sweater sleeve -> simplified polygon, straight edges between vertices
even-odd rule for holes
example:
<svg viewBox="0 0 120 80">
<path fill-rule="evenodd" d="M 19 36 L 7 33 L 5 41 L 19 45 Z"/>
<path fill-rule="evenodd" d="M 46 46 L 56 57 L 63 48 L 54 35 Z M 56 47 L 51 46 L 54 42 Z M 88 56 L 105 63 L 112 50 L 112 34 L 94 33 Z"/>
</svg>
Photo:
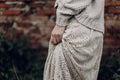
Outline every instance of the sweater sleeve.
<svg viewBox="0 0 120 80">
<path fill-rule="evenodd" d="M 55 9 L 57 9 L 56 14 L 56 25 L 62 26 L 63 27 L 67 26 L 68 22 L 68 21 L 72 16 L 77 14 L 87 7 L 92 1 L 93 0 L 60 0 L 62 1 L 58 3 L 58 7 Z"/>
</svg>

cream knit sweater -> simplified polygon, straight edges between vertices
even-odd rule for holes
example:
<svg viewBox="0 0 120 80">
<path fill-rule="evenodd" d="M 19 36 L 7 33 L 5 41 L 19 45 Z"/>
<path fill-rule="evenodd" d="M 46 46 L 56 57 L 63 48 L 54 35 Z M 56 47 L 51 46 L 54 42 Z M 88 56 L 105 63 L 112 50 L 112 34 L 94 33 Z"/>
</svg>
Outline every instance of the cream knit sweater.
<svg viewBox="0 0 120 80">
<path fill-rule="evenodd" d="M 63 27 L 67 26 L 69 19 L 72 19 L 70 18 L 75 17 L 77 20 L 79 22 L 85 26 L 96 30 L 104 33 L 104 0 L 56 0 L 54 7 L 57 9 L 56 14 L 56 24 Z"/>
</svg>

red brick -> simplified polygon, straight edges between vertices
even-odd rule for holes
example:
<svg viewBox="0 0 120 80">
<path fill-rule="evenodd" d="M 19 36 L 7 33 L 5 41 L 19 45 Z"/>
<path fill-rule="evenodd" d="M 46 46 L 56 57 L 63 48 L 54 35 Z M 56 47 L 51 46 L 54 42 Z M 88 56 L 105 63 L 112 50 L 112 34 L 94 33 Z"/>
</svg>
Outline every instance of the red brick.
<svg viewBox="0 0 120 80">
<path fill-rule="evenodd" d="M 105 39 L 113 39 L 115 37 L 113 36 L 108 33 L 107 33 L 104 35 Z"/>
<path fill-rule="evenodd" d="M 56 10 L 54 9 L 50 9 L 52 10 L 48 9 L 46 10 L 41 10 L 37 11 L 37 15 L 47 15 L 51 14 L 55 15 L 56 14 Z"/>
<path fill-rule="evenodd" d="M 111 8 L 107 11 L 110 13 L 115 13 L 120 14 L 120 8 Z"/>
<path fill-rule="evenodd" d="M 42 3 L 32 3 L 31 2 L 30 7 L 35 8 L 44 8 L 42 7 L 46 4 Z"/>
<path fill-rule="evenodd" d="M 108 35 L 110 36 L 105 36 L 104 40 L 109 41 L 109 40 L 112 41 L 110 40 L 117 42 L 115 41 L 119 41 L 120 37 L 116 35 Z"/>
<path fill-rule="evenodd" d="M 6 4 L 6 6 L 8 9 L 11 8 L 16 7 L 12 4 Z"/>
<path fill-rule="evenodd" d="M 38 15 L 42 15 L 42 16 L 46 15 L 44 11 L 43 10 L 37 11 L 36 15 L 37 14 Z"/>
<path fill-rule="evenodd" d="M 2 13 L 2 15 L 7 15 L 5 16 L 10 15 L 19 15 L 20 13 L 20 11 L 18 10 L 3 10 Z"/>
<path fill-rule="evenodd" d="M 17 1 L 15 0 L 6 0 L 9 1 Z"/>
<path fill-rule="evenodd" d="M 27 22 L 18 22 L 17 25 L 19 27 L 27 28 L 31 27 L 31 23 Z"/>
<path fill-rule="evenodd" d="M 120 35 L 120 29 L 110 28 L 112 29 L 108 29 L 108 32 L 111 33 L 117 33 L 118 34 L 119 33 Z"/>
<path fill-rule="evenodd" d="M 15 7 L 18 8 L 24 8 L 26 6 L 17 4 Z"/>
<path fill-rule="evenodd" d="M 6 8 L 6 4 L 2 3 L 0 3 L 0 8 Z"/>
<path fill-rule="evenodd" d="M 113 2 L 112 0 L 111 2 L 107 2 L 106 1 L 105 6 L 120 6 L 120 1 L 115 1 Z"/>
<path fill-rule="evenodd" d="M 48 7 L 53 8 L 55 3 L 54 1 L 47 1 L 45 6 Z"/>
<path fill-rule="evenodd" d="M 7 3 L 6 8 L 10 9 L 11 8 L 24 8 L 24 5 L 19 4 L 13 5 L 15 4 L 8 4 Z"/>
<path fill-rule="evenodd" d="M 104 45 L 106 45 L 110 47 L 111 46 L 120 46 L 120 41 L 119 40 L 115 40 L 105 39 L 104 41 Z"/>
</svg>

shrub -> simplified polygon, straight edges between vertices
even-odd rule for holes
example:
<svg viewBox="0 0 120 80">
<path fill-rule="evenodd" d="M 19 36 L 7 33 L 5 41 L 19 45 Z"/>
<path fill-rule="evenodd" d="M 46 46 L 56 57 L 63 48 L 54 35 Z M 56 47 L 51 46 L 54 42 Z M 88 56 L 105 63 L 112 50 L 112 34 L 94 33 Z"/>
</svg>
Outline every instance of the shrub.
<svg viewBox="0 0 120 80">
<path fill-rule="evenodd" d="M 37 55 L 38 51 L 30 46 L 30 44 L 29 46 L 30 40 L 28 36 L 23 34 L 22 32 L 20 33 L 19 33 L 13 28 L 9 29 L 6 33 L 2 33 L 1 31 L 0 38 L 0 80 L 42 80 L 42 76 L 43 72 L 44 62 L 45 60 L 41 58 L 42 59 L 38 59 L 36 53 Z"/>
<path fill-rule="evenodd" d="M 45 62 L 45 58 L 38 58 L 36 54 L 40 53 L 38 52 L 40 51 L 33 48 L 33 47 L 28 44 L 31 42 L 31 41 L 29 36 L 24 34 L 23 31 L 17 31 L 17 30 L 13 28 L 8 28 L 6 32 L 0 33 L 0 80 L 42 80 L 44 64 Z M 108 53 L 108 55 L 103 59 L 102 60 L 100 68 L 99 77 L 98 75 L 98 80 L 120 80 L 120 48 L 118 48 L 113 52 Z"/>
<path fill-rule="evenodd" d="M 108 53 L 108 55 L 102 60 L 101 64 L 100 71 L 99 75 L 98 80 L 120 80 L 120 48 L 118 48 L 113 52 Z"/>
</svg>

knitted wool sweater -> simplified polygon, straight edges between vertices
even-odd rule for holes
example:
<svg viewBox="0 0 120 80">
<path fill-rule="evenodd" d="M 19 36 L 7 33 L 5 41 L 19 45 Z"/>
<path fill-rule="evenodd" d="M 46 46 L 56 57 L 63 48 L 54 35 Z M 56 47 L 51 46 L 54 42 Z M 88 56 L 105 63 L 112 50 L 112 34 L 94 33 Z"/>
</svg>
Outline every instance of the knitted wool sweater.
<svg viewBox="0 0 120 80">
<path fill-rule="evenodd" d="M 75 17 L 78 21 L 80 23 L 87 27 L 91 28 L 104 33 L 104 0 L 56 0 L 54 7 L 57 9 L 56 12 L 56 25 L 62 26 L 63 27 L 67 26 L 69 20 L 73 17 Z"/>
</svg>

